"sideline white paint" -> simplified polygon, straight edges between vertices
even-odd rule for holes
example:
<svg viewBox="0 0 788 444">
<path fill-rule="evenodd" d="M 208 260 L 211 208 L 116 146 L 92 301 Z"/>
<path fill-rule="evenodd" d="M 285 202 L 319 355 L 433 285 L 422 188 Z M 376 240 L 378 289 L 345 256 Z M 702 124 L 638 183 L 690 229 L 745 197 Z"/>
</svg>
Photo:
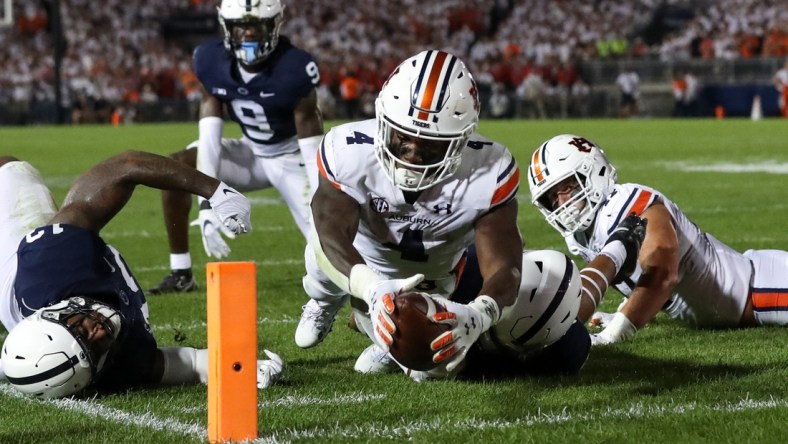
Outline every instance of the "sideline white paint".
<svg viewBox="0 0 788 444">
<path fill-rule="evenodd" d="M 739 163 L 724 163 L 700 165 L 694 165 L 681 162 L 671 162 L 661 164 L 668 169 L 678 170 L 692 172 L 710 172 L 733 173 L 758 173 L 781 174 L 788 174 L 788 163 L 780 162 L 773 162 L 763 161 L 765 162 L 747 164 Z"/>
</svg>

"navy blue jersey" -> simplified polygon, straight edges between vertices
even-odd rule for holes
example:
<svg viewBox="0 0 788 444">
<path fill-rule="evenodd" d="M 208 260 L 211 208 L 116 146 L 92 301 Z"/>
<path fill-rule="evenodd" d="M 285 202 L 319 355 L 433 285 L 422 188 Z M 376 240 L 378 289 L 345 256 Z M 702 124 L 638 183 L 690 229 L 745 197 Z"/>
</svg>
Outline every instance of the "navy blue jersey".
<svg viewBox="0 0 788 444">
<path fill-rule="evenodd" d="M 266 145 L 279 143 L 296 135 L 296 128 L 293 112 L 298 102 L 312 91 L 319 83 L 319 73 L 317 65 L 310 54 L 292 45 L 287 38 L 281 36 L 275 50 L 264 63 L 264 69 L 248 83 L 243 81 L 238 70 L 237 62 L 232 53 L 226 50 L 222 39 L 213 39 L 196 48 L 193 58 L 194 71 L 207 92 L 227 104 L 232 119 L 240 125 L 245 136 L 256 143 Z"/>
<path fill-rule="evenodd" d="M 38 309 L 75 296 L 85 296 L 103 302 L 120 311 L 123 317 L 120 340 L 114 346 L 96 386 L 110 388 L 121 388 L 154 382 L 153 367 L 157 345 L 142 310 L 146 300 L 137 282 L 117 250 L 107 244 L 95 233 L 72 225 L 56 224 L 35 229 L 22 240 L 18 249 L 18 267 L 14 287 L 16 300 L 24 317 L 29 316 Z"/>
</svg>

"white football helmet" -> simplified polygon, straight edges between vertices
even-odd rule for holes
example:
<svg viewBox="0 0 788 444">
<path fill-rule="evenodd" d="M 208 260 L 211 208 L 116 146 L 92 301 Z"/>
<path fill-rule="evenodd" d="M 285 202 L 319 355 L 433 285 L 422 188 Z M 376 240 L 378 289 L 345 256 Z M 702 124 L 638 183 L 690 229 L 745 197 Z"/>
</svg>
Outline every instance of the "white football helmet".
<svg viewBox="0 0 788 444">
<path fill-rule="evenodd" d="M 572 260 L 561 252 L 549 250 L 524 251 L 523 258 L 521 283 L 516 302 L 502 310 L 500 321 L 480 337 L 479 344 L 485 351 L 505 351 L 522 357 L 552 344 L 565 335 L 576 319 L 580 304 L 582 284 L 579 270 Z"/>
<path fill-rule="evenodd" d="M 50 306 L 40 309 L 13 328 L 4 342 L 0 356 L 3 370 L 12 386 L 23 393 L 43 398 L 57 398 L 69 396 L 77 393 L 89 385 L 103 368 L 110 351 L 109 349 L 99 356 L 90 347 L 84 332 L 79 331 L 78 323 L 70 326 L 66 322 L 74 315 L 89 315 L 96 311 L 103 316 L 99 321 L 114 343 L 119 335 L 122 321 L 120 313 L 110 307 L 87 298 L 73 297 Z"/>
<path fill-rule="evenodd" d="M 564 134 L 552 138 L 542 144 L 532 155 L 529 170 L 529 184 L 533 203 L 545 217 L 548 223 L 561 233 L 565 237 L 585 230 L 593 224 L 598 210 L 605 202 L 614 188 L 617 178 L 615 169 L 609 162 L 601 148 L 587 139 L 576 135 Z M 548 191 L 569 177 L 574 177 L 579 185 L 578 193 L 558 208 L 554 208 L 548 197 Z"/>
<path fill-rule="evenodd" d="M 223 0 L 218 10 L 218 19 L 224 34 L 224 42 L 226 49 L 232 51 L 239 62 L 246 66 L 253 65 L 263 61 L 274 51 L 278 43 L 279 35 L 283 17 L 284 7 L 280 0 Z M 233 36 L 233 26 L 250 25 L 259 26 L 261 34 L 259 41 L 249 42 L 244 42 L 237 39 Z"/>
<path fill-rule="evenodd" d="M 427 50 L 407 59 L 396 68 L 385 83 L 375 103 L 378 131 L 375 141 L 376 156 L 389 179 L 399 188 L 406 191 L 419 191 L 430 187 L 450 177 L 458 168 L 461 162 L 461 154 L 478 123 L 480 106 L 475 81 L 463 62 L 453 55 L 437 50 Z M 427 165 L 418 165 L 402 161 L 390 148 L 392 130 L 407 135 L 424 139 L 449 142 L 447 151 L 441 161 Z"/>
</svg>

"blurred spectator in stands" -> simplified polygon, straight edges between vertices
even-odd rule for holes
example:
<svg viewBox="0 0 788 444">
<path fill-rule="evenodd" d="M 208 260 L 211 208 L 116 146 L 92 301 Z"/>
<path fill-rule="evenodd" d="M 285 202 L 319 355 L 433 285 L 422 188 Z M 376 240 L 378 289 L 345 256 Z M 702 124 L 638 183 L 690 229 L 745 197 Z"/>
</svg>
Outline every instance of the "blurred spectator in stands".
<svg viewBox="0 0 788 444">
<path fill-rule="evenodd" d="M 584 78 L 578 76 L 578 77 L 571 87 L 569 107 L 570 116 L 585 118 L 589 116 L 589 109 L 591 97 L 591 87 L 582 79 Z"/>
<path fill-rule="evenodd" d="M 639 89 L 640 85 L 640 81 L 639 76 L 628 63 L 617 77 L 616 82 L 620 92 L 620 117 L 627 118 L 637 115 L 639 111 L 638 102 L 640 93 Z"/>
<path fill-rule="evenodd" d="M 694 117 L 698 115 L 698 98 L 700 90 L 700 85 L 698 80 L 690 70 L 679 69 L 675 71 L 672 83 L 672 90 L 675 101 L 673 116 L 678 117 Z"/>
<path fill-rule="evenodd" d="M 340 81 L 340 93 L 344 108 L 344 114 L 343 118 L 353 120 L 357 119 L 360 114 L 360 109 L 362 92 L 362 86 L 361 81 L 357 78 L 354 70 L 348 70 L 342 77 Z"/>
<path fill-rule="evenodd" d="M 337 119 L 336 101 L 335 96 L 327 84 L 321 82 L 316 91 L 318 106 L 324 119 Z"/>
<path fill-rule="evenodd" d="M 782 68 L 778 70 L 774 76 L 773 81 L 775 86 L 779 92 L 779 107 L 782 117 L 788 118 L 788 60 L 787 58 Z"/>
<path fill-rule="evenodd" d="M 511 101 L 504 85 L 500 83 L 493 83 L 488 105 L 489 109 L 489 116 L 496 119 L 503 118 L 511 118 Z"/>
<path fill-rule="evenodd" d="M 540 73 L 533 69 L 516 89 L 516 94 L 518 101 L 518 116 L 524 116 L 530 118 L 546 119 L 546 114 L 544 100 L 546 92 L 546 86 Z"/>
</svg>

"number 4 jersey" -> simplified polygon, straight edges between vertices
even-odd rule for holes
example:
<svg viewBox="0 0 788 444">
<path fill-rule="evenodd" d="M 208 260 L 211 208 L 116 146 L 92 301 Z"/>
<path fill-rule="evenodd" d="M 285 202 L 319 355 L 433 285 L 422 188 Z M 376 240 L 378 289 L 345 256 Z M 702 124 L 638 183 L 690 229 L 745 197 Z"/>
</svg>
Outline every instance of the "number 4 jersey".
<svg viewBox="0 0 788 444">
<path fill-rule="evenodd" d="M 360 206 L 360 223 L 354 245 L 370 266 L 393 277 L 404 277 L 423 272 L 427 280 L 440 280 L 448 277 L 474 239 L 474 224 L 477 219 L 495 208 L 508 202 L 516 195 L 519 184 L 519 170 L 515 160 L 506 147 L 476 134 L 472 135 L 462 154 L 462 163 L 454 175 L 408 199 L 405 194 L 390 181 L 377 161 L 374 146 L 377 124 L 374 119 L 335 127 L 325 137 L 319 152 L 318 165 L 321 175 L 336 187 L 356 200 Z"/>
</svg>

